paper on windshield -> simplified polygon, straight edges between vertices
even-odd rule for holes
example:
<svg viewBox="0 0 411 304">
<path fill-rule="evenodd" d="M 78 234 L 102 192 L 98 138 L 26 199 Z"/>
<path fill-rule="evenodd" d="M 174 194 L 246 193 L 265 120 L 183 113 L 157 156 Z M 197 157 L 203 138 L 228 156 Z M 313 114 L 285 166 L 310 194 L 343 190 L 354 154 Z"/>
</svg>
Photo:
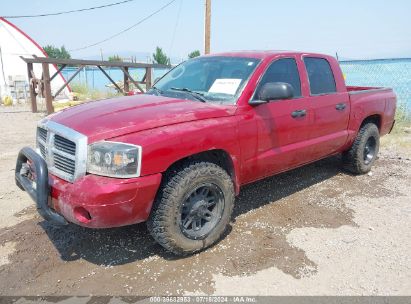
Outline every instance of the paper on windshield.
<svg viewBox="0 0 411 304">
<path fill-rule="evenodd" d="M 235 94 L 241 82 L 241 79 L 216 79 L 213 84 L 209 90 L 210 93 L 221 93 L 233 95 Z"/>
</svg>

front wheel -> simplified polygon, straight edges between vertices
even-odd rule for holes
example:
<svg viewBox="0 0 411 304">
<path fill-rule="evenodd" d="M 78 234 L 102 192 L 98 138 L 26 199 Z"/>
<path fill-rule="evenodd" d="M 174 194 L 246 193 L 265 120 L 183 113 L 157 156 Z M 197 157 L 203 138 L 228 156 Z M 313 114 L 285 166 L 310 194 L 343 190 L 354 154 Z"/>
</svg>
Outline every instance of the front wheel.
<svg viewBox="0 0 411 304">
<path fill-rule="evenodd" d="M 351 148 L 343 153 L 343 163 L 345 168 L 351 172 L 355 174 L 363 174 L 369 172 L 377 157 L 379 149 L 379 132 L 378 128 L 375 124 L 371 123 L 367 123 L 361 127 Z"/>
<path fill-rule="evenodd" d="M 204 249 L 218 241 L 224 232 L 230 220 L 235 198 L 233 182 L 227 172 L 215 164 L 207 162 L 191 162 L 170 176 L 165 175 L 165 180 L 159 191 L 147 224 L 148 230 L 157 242 L 168 250 L 179 255 L 187 255 Z"/>
</svg>

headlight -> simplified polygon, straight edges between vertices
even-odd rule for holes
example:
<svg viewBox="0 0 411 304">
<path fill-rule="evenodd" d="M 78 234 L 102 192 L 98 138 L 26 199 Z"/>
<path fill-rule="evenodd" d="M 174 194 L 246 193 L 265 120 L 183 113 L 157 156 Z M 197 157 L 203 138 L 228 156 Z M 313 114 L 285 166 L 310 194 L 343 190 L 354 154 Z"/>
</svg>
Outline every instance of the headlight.
<svg viewBox="0 0 411 304">
<path fill-rule="evenodd" d="M 104 141 L 92 144 L 88 146 L 88 155 L 87 172 L 98 175 L 101 175 L 110 177 L 125 178 L 136 177 L 140 176 L 142 148 L 139 146 L 116 142 Z"/>
</svg>

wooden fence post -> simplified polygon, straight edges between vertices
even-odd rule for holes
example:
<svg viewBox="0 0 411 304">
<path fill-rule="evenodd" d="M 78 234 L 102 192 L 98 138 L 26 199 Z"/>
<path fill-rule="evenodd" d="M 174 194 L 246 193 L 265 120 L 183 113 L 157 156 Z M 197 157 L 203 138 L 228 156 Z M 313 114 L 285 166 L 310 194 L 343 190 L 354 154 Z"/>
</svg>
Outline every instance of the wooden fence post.
<svg viewBox="0 0 411 304">
<path fill-rule="evenodd" d="M 151 88 L 152 84 L 152 67 L 146 67 L 146 91 L 147 91 Z"/>
<path fill-rule="evenodd" d="M 30 97 L 31 103 L 31 108 L 33 113 L 36 113 L 37 111 L 36 95 L 35 88 L 35 80 L 32 75 L 34 75 L 33 67 L 33 63 L 27 63 L 28 78 L 29 88 Z"/>
<path fill-rule="evenodd" d="M 47 63 L 42 63 L 43 73 L 43 78 L 44 84 L 43 82 L 44 88 L 44 94 L 45 96 L 47 113 L 50 114 L 54 112 L 54 108 L 52 103 L 53 99 L 51 92 L 50 77 L 49 68 L 49 64 Z"/>
<path fill-rule="evenodd" d="M 123 70 L 124 78 L 123 76 L 124 84 L 123 89 L 124 95 L 128 95 L 127 94 L 129 91 L 129 80 L 127 75 L 128 71 L 128 67 L 124 67 L 124 72 Z"/>
</svg>

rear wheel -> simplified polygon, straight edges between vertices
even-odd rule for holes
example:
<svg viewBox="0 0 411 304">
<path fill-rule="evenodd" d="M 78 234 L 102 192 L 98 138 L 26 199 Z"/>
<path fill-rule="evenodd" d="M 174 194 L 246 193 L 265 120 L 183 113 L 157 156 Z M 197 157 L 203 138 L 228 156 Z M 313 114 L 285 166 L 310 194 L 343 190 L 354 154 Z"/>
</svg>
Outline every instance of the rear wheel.
<svg viewBox="0 0 411 304">
<path fill-rule="evenodd" d="M 355 174 L 363 174 L 369 172 L 377 157 L 379 149 L 379 132 L 378 128 L 375 124 L 371 123 L 366 123 L 361 127 L 353 144 L 349 150 L 343 153 L 343 163 L 345 168 L 351 172 Z"/>
<path fill-rule="evenodd" d="M 235 198 L 233 183 L 230 177 L 225 170 L 215 164 L 206 162 L 190 162 L 171 176 L 165 176 L 165 180 L 159 191 L 147 224 L 148 230 L 157 242 L 170 251 L 179 255 L 184 255 L 196 252 L 206 248 L 218 241 L 224 232 L 230 220 Z"/>
</svg>

